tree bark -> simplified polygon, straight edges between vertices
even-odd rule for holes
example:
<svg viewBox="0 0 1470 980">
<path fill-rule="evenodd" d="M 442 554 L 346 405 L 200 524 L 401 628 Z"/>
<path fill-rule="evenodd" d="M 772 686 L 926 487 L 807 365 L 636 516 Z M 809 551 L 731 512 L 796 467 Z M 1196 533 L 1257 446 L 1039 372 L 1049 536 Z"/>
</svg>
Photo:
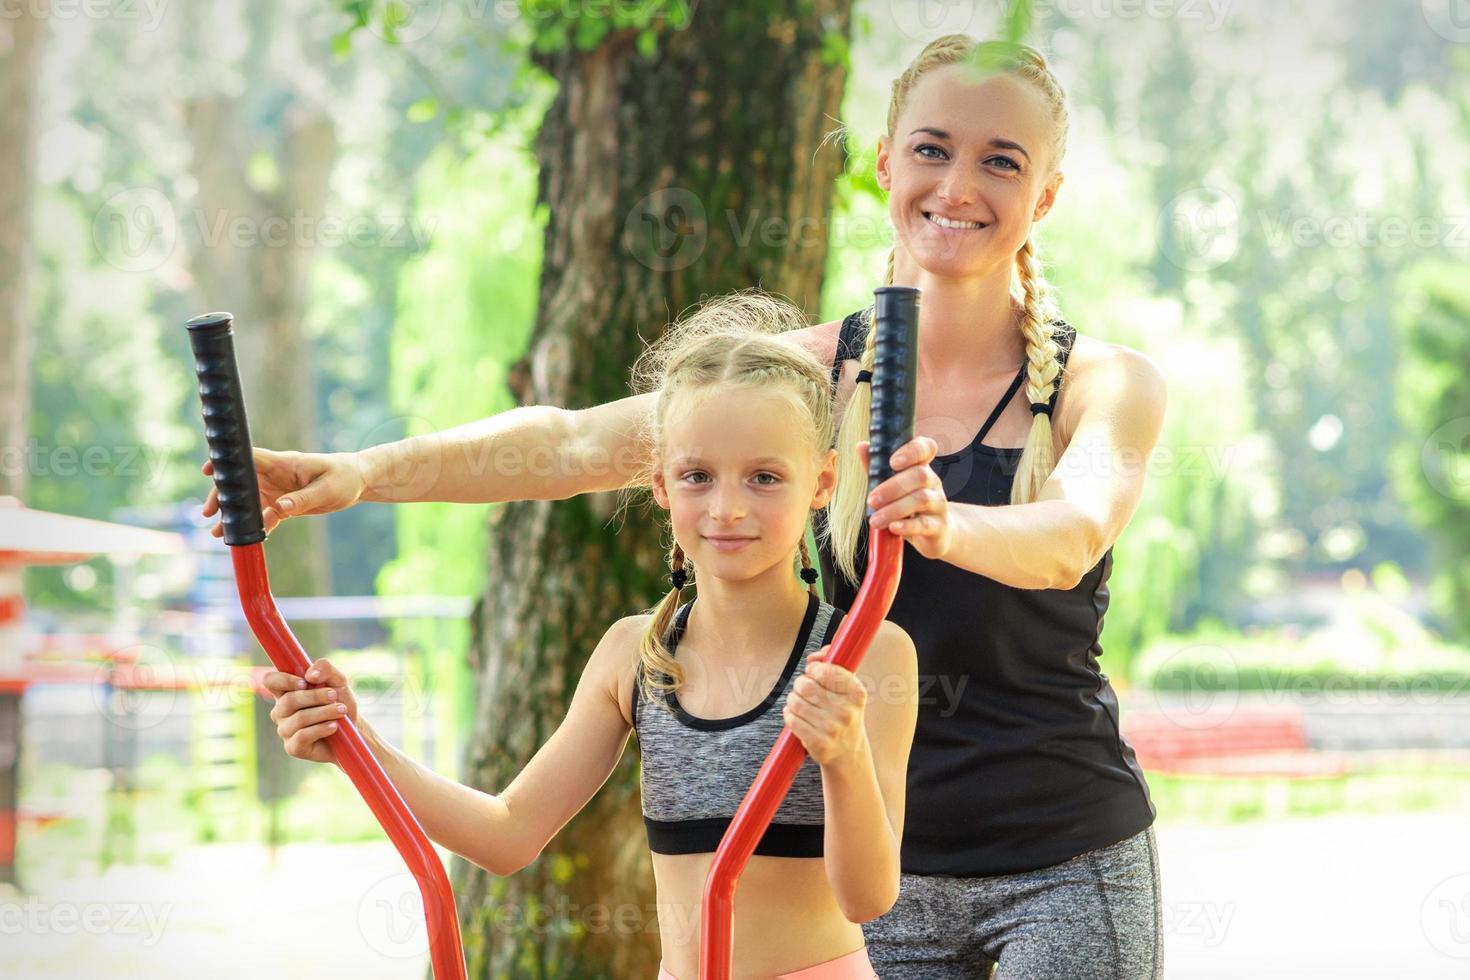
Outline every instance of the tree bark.
<svg viewBox="0 0 1470 980">
<path fill-rule="evenodd" d="M 526 357 L 511 374 L 518 402 L 579 408 L 627 396 L 630 364 L 669 318 L 702 298 L 756 285 L 787 296 L 812 313 L 819 303 L 834 180 L 844 163 L 839 145 L 818 149 L 838 115 L 846 65 L 823 57 L 825 35 L 849 36 L 850 0 L 780 0 L 758 4 L 703 4 L 686 29 L 662 33 L 655 55 L 643 58 L 629 34 L 611 34 L 590 51 L 566 50 L 537 57 L 560 88 L 538 134 L 539 200 L 549 212 L 537 322 Z M 493 792 L 502 790 L 560 724 L 586 658 L 610 623 L 650 606 L 666 588 L 666 534 L 651 516 L 633 511 L 621 528 L 606 526 L 616 502 L 610 493 L 559 501 L 505 504 L 492 518 L 487 583 L 477 628 L 481 676 L 476 728 L 466 758 L 465 781 Z M 455 866 L 472 976 L 569 977 L 652 977 L 660 959 L 650 863 L 641 822 L 636 755 L 628 752 L 606 786 L 527 870 L 499 879 L 461 861 Z"/>
</svg>

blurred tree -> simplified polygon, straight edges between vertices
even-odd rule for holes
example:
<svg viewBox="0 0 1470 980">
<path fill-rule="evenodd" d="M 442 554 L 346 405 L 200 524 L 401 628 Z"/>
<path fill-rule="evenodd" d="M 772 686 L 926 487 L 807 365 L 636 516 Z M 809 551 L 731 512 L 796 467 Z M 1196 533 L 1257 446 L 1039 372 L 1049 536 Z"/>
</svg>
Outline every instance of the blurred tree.
<svg viewBox="0 0 1470 980">
<path fill-rule="evenodd" d="M 41 57 L 48 24 L 42 11 L 34 6 L 0 16 L 0 175 L 0 287 L 0 454 L 0 495 L 26 496 L 30 463 L 27 456 L 31 312 L 27 284 L 32 271 L 31 230 L 37 136 L 36 113 Z M 0 885 L 15 884 L 15 851 L 17 820 L 21 723 L 21 693 L 8 690 L 0 693 Z"/>
<path fill-rule="evenodd" d="M 189 260 L 201 301 L 212 309 L 228 309 L 236 315 L 235 333 L 253 440 L 257 445 L 311 451 L 318 447 L 316 370 L 303 325 L 312 269 L 327 222 L 328 181 L 338 152 L 335 126 L 318 92 L 306 90 L 272 68 L 275 61 L 264 54 L 283 45 L 275 31 L 278 3 L 256 4 L 238 69 L 244 77 L 243 94 L 235 95 L 224 86 L 204 85 L 185 103 L 185 121 L 191 149 L 199 217 Z M 281 595 L 325 595 L 331 592 L 325 523 L 316 521 L 289 521 L 271 534 L 272 587 Z M 307 629 L 306 648 L 323 650 L 324 631 Z M 208 30 L 201 17 L 195 37 Z"/>
<path fill-rule="evenodd" d="M 0 181 L 0 445 L 6 452 L 0 460 L 0 495 L 26 496 L 29 468 L 26 456 L 30 394 L 31 317 L 29 279 L 33 273 L 32 222 L 37 146 L 37 104 L 41 57 L 48 25 L 41 9 L 34 5 L 0 16 L 0 174 L 5 175 Z"/>
<path fill-rule="evenodd" d="M 1408 437 L 1397 447 L 1395 472 L 1398 489 L 1432 540 L 1434 577 L 1432 589 L 1436 609 L 1461 641 L 1470 640 L 1470 373 L 1470 287 L 1462 265 L 1434 261 L 1417 268 L 1405 283 L 1406 302 L 1399 324 L 1405 345 L 1398 379 L 1399 409 Z"/>
<path fill-rule="evenodd" d="M 541 170 L 538 199 L 547 214 L 538 308 L 528 354 L 509 373 L 516 402 L 581 408 L 627 395 L 627 367 L 642 350 L 641 332 L 657 333 L 674 314 L 705 296 L 759 284 L 814 310 L 819 300 L 834 179 L 842 164 L 840 149 L 815 154 L 843 93 L 850 11 L 848 0 L 769 0 L 760 4 L 702 5 L 691 19 L 683 3 L 644 5 L 644 24 L 610 24 L 607 9 L 570 16 L 554 2 L 537 9 L 536 64 L 559 85 L 535 144 Z M 497 509 L 490 533 L 488 575 L 478 632 L 483 666 L 476 730 L 466 759 L 465 780 L 493 791 L 503 789 L 563 718 L 580 670 L 608 624 L 648 605 L 665 589 L 666 548 L 648 524 L 620 533 L 607 526 L 616 499 L 603 493 L 562 501 L 516 502 Z M 640 820 L 636 759 L 628 755 L 605 787 L 527 870 L 506 879 L 457 864 L 472 974 L 479 976 L 622 977 L 653 975 L 658 966 L 651 882 Z M 638 931 L 589 929 L 577 911 L 627 907 L 639 910 Z M 552 928 L 515 927 L 492 913 L 502 905 L 554 920 Z M 808 230 L 798 219 L 824 222 Z"/>
<path fill-rule="evenodd" d="M 201 84 L 184 103 L 184 124 L 191 152 L 191 173 L 197 188 L 188 263 L 202 304 L 234 312 L 236 344 L 254 444 L 314 452 L 319 447 L 317 367 L 305 325 L 314 261 L 330 242 L 335 219 L 328 211 L 329 181 L 339 152 L 336 125 L 327 104 L 329 90 L 314 75 L 282 70 L 293 54 L 305 61 L 301 31 L 278 30 L 284 2 L 273 0 L 252 5 L 236 70 L 244 85 Z M 271 533 L 270 564 L 273 591 L 288 597 L 332 594 L 326 523 L 318 521 L 287 521 Z M 271 807 L 267 833 L 272 844 L 279 843 L 278 803 L 293 792 L 310 767 L 271 749 L 268 705 L 257 700 L 258 796 Z M 183 43 L 212 54 L 215 24 L 203 10 L 187 12 Z M 292 627 L 308 651 L 330 652 L 331 632 L 324 623 L 303 622 Z"/>
</svg>

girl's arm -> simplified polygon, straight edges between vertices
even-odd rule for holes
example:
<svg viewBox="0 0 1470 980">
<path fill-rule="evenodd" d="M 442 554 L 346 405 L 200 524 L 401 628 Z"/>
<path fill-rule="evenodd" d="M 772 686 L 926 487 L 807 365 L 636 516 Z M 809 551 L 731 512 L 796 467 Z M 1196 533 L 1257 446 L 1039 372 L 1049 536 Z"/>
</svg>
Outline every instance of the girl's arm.
<svg viewBox="0 0 1470 980">
<path fill-rule="evenodd" d="M 388 744 L 365 722 L 359 722 L 365 739 L 430 839 L 496 875 L 510 875 L 525 867 L 606 782 L 626 747 L 630 727 L 620 708 L 619 693 L 622 678 L 630 676 L 636 649 L 638 616 L 616 622 L 599 642 L 581 676 L 566 717 L 556 731 L 502 793 L 494 795 L 465 786 L 432 771 Z M 297 689 L 300 679 L 284 674 L 268 674 L 267 683 L 274 692 L 276 679 L 282 678 L 290 693 L 282 693 L 272 715 L 279 720 L 278 730 L 292 756 L 328 761 L 315 742 L 329 734 L 325 726 L 338 716 L 327 692 L 346 703 L 351 696 L 344 676 L 321 659 L 314 666 L 326 687 Z"/>
<path fill-rule="evenodd" d="M 821 766 L 825 807 L 824 858 L 828 878 L 841 911 L 851 922 L 862 923 L 888 912 L 898 898 L 907 765 L 917 717 L 917 656 L 909 634 L 890 622 L 884 622 L 856 674 L 820 661 L 809 662 L 807 672 L 797 682 L 788 701 L 788 721 Z"/>
</svg>

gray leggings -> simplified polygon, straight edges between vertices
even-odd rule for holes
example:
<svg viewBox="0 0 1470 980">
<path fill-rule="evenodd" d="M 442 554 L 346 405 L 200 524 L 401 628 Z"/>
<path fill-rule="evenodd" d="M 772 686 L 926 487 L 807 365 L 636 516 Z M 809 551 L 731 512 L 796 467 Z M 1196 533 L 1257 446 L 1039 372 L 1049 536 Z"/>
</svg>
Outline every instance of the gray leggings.
<svg viewBox="0 0 1470 980">
<path fill-rule="evenodd" d="M 1152 827 L 1123 841 L 1035 871 L 979 878 L 902 874 L 900 897 L 889 912 L 863 927 L 872 964 L 883 980 L 940 980 L 993 977 L 997 980 L 1155 980 L 1162 976 L 1161 909 L 1156 841 Z"/>
</svg>

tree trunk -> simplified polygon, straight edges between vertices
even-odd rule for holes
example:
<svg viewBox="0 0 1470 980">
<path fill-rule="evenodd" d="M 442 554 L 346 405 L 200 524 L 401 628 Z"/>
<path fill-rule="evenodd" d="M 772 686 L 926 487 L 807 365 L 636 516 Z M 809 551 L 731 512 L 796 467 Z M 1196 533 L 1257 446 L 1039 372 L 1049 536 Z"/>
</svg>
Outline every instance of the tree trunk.
<svg viewBox="0 0 1470 980">
<path fill-rule="evenodd" d="M 581 408 L 628 395 L 628 372 L 644 337 L 656 336 L 671 316 L 707 296 L 756 285 L 787 296 L 812 313 L 818 306 L 834 180 L 843 164 L 840 148 L 817 149 L 838 113 L 846 69 L 840 58 L 823 61 L 824 41 L 847 43 L 851 0 L 775 0 L 758 5 L 703 3 L 687 30 L 665 31 L 652 58 L 639 55 L 629 34 L 611 34 L 590 51 L 564 50 L 537 59 L 561 88 L 539 132 L 540 200 L 549 210 L 537 322 L 527 356 L 512 374 L 519 402 Z M 651 517 L 634 510 L 621 531 L 605 526 L 616 504 L 612 494 L 507 504 L 492 517 L 488 578 L 478 631 L 482 669 L 476 728 L 465 765 L 465 781 L 493 792 L 502 790 L 559 725 L 589 653 L 612 621 L 649 607 L 667 587 L 664 534 Z M 633 977 L 654 975 L 660 955 L 650 866 L 640 814 L 636 756 L 628 753 L 604 789 L 526 871 L 501 880 L 461 861 L 455 867 L 472 975 L 479 977 Z"/>
<path fill-rule="evenodd" d="M 304 328 L 313 255 L 323 243 L 329 177 L 338 151 L 333 123 L 326 112 L 299 99 L 284 115 L 280 134 L 250 129 L 244 122 L 245 107 L 238 98 L 214 95 L 195 98 L 185 108 L 193 153 L 193 172 L 199 186 L 194 209 L 184 216 L 184 230 L 197 237 L 190 259 L 199 291 L 208 307 L 234 312 L 237 349 L 253 444 L 276 449 L 314 450 L 319 444 L 315 373 L 309 339 Z M 325 521 L 286 521 L 270 534 L 269 569 L 273 591 L 280 596 L 330 595 L 331 577 Z M 312 765 L 280 753 L 267 702 L 257 700 L 255 729 L 260 770 L 257 776 L 258 799 L 272 804 L 291 795 Z M 332 634 L 325 623 L 293 623 L 294 631 L 313 658 L 329 654 Z M 252 153 L 270 152 L 280 177 L 274 186 L 254 187 L 246 171 Z M 271 844 L 280 843 L 274 821 L 266 829 Z"/>
</svg>

